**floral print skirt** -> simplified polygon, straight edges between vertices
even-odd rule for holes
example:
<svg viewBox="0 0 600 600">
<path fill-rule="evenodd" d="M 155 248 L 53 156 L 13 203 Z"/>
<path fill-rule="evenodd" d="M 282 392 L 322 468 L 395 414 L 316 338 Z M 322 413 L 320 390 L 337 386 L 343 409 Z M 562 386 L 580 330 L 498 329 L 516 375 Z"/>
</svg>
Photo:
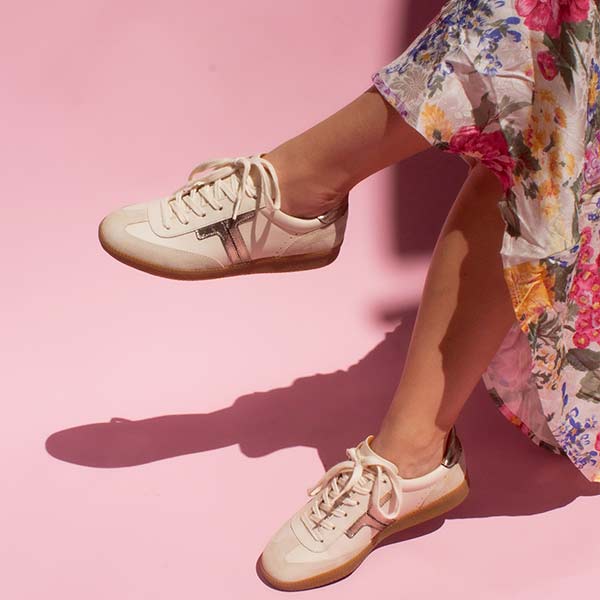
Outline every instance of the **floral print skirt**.
<svg viewBox="0 0 600 600">
<path fill-rule="evenodd" d="M 499 411 L 535 443 L 553 452 L 567 456 L 588 480 L 600 482 L 600 18 L 594 0 L 450 0 L 403 54 L 371 76 L 378 91 L 436 148 L 460 155 L 471 164 L 480 161 L 498 176 L 505 190 L 498 206 L 506 225 L 500 254 L 515 314 L 515 321 L 482 378 Z"/>
</svg>

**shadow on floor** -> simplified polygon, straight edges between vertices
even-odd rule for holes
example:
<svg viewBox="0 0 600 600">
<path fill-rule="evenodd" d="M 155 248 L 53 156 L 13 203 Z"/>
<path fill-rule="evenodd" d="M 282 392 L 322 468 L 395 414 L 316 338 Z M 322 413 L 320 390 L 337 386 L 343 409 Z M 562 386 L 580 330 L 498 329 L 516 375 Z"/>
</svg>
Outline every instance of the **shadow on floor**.
<svg viewBox="0 0 600 600">
<path fill-rule="evenodd" d="M 49 454 L 60 460 L 89 467 L 108 468 L 128 467 L 179 456 L 235 445 L 248 457 L 261 457 L 281 449 L 301 446 L 316 448 L 325 469 L 345 458 L 343 449 L 353 446 L 376 429 L 395 390 L 416 312 L 412 310 L 378 345 L 358 362 L 345 370 L 299 378 L 288 387 L 253 393 L 238 398 L 231 406 L 211 413 L 168 415 L 133 421 L 116 417 L 109 422 L 83 425 L 54 433 L 47 439 L 46 448 Z M 456 426 L 467 454 L 472 490 L 468 500 L 450 514 L 451 518 L 530 514 L 544 512 L 567 504 L 579 496 L 600 494 L 600 486 L 588 482 L 567 459 L 534 445 L 498 412 L 481 383 L 468 401 Z M 436 523 L 431 522 L 420 528 L 413 528 L 409 536 L 430 530 Z M 203 405 L 201 396 L 196 403 Z"/>
</svg>

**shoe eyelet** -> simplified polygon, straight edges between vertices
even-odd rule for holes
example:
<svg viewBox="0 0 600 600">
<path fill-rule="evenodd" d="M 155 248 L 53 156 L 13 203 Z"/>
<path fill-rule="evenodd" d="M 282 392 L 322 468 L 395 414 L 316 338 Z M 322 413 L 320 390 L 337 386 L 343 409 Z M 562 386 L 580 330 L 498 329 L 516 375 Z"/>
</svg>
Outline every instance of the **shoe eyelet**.
<svg viewBox="0 0 600 600">
<path fill-rule="evenodd" d="M 206 213 L 204 213 L 200 216 L 202 217 L 206 217 Z"/>
<path fill-rule="evenodd" d="M 222 211 L 224 207 L 222 206 L 217 210 Z"/>
</svg>

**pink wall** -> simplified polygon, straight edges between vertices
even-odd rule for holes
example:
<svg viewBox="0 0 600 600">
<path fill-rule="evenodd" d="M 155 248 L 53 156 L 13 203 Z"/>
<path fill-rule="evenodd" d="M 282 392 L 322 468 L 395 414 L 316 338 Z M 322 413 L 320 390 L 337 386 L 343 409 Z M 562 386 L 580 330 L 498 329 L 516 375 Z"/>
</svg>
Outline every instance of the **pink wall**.
<svg viewBox="0 0 600 600">
<path fill-rule="evenodd" d="M 397 382 L 433 241 L 465 170 L 461 160 L 432 151 L 364 182 L 353 193 L 347 239 L 337 262 L 319 271 L 190 283 L 167 281 L 136 272 L 113 261 L 100 248 L 96 236 L 97 222 L 113 207 L 158 196 L 179 186 L 195 163 L 213 157 L 264 151 L 336 110 L 370 85 L 369 74 L 396 55 L 439 7 L 439 2 L 333 0 L 196 2 L 59 1 L 6 6 L 0 57 L 2 71 L 3 193 L 1 226 L 3 279 L 1 364 L 3 375 L 1 557 L 3 598 L 34 600 L 41 597 L 72 599 L 265 598 L 277 595 L 257 579 L 254 562 L 273 531 L 303 501 L 306 488 L 351 445 L 373 431 Z M 458 422 L 469 455 L 474 489 L 468 501 L 446 519 L 414 530 L 374 553 L 357 573 L 340 583 L 308 594 L 346 599 L 384 591 L 398 598 L 555 598 L 595 593 L 598 551 L 596 491 L 565 461 L 532 445 L 499 415 L 480 385 Z M 442 177 L 427 177 L 433 167 Z"/>
</svg>

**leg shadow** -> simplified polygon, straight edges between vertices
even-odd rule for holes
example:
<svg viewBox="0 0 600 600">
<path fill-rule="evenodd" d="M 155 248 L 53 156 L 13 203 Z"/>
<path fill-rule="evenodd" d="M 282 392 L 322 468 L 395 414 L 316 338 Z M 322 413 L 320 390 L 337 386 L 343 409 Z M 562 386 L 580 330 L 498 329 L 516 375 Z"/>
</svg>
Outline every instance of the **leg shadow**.
<svg viewBox="0 0 600 600">
<path fill-rule="evenodd" d="M 82 425 L 54 433 L 46 440 L 46 449 L 54 458 L 80 465 L 99 468 L 129 467 L 164 459 L 235 445 L 248 457 L 261 457 L 281 449 L 301 446 L 315 448 L 325 469 L 345 458 L 344 449 L 355 445 L 370 433 L 375 432 L 393 395 L 404 359 L 416 312 L 412 310 L 373 350 L 348 369 L 296 379 L 290 386 L 242 396 L 227 408 L 204 414 L 167 415 L 134 421 L 116 417 L 107 422 Z M 473 489 L 468 499 L 449 515 L 457 517 L 534 514 L 568 504 L 577 496 L 600 494 L 600 487 L 587 481 L 571 464 L 569 460 L 534 445 L 497 411 L 484 386 L 480 384 L 470 398 L 460 416 L 457 427 L 466 452 Z M 409 536 L 429 531 L 442 519 L 410 530 Z"/>
</svg>

